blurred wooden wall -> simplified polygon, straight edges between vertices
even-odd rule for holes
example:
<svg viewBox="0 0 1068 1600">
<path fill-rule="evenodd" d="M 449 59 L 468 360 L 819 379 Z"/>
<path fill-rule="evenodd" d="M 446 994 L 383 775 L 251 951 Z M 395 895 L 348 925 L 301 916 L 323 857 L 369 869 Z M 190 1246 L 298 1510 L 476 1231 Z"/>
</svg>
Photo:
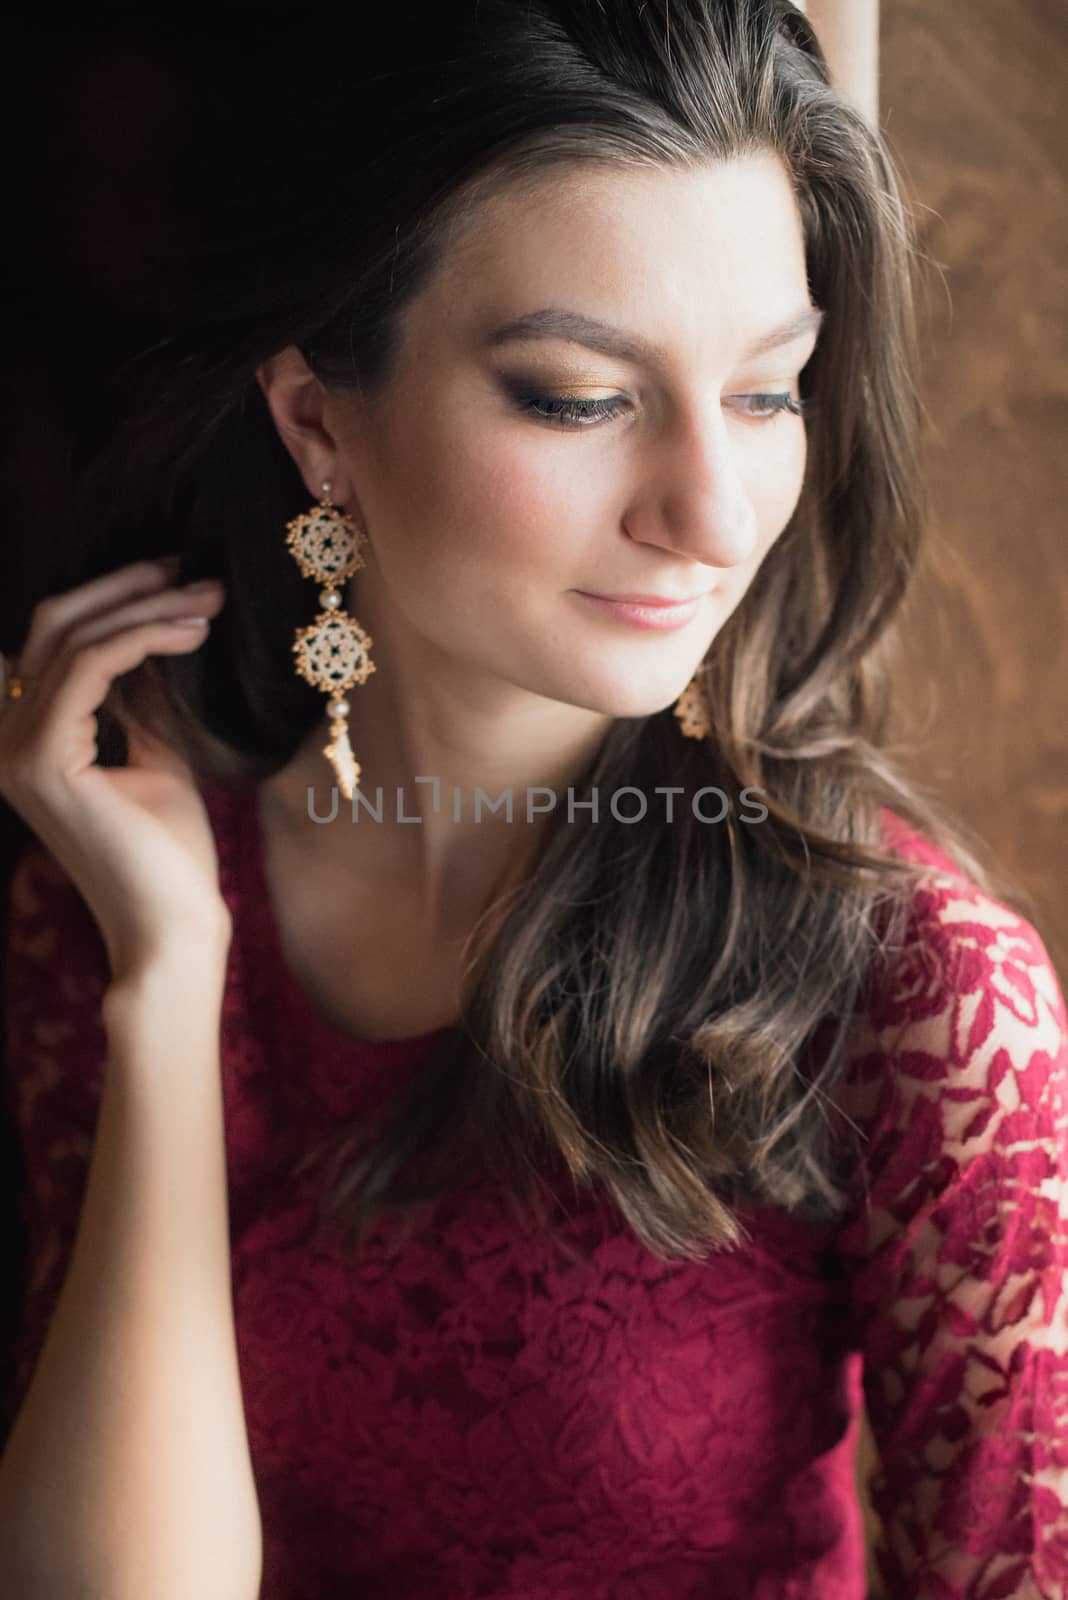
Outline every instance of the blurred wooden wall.
<svg viewBox="0 0 1068 1600">
<path fill-rule="evenodd" d="M 880 123 L 904 177 L 928 266 L 922 302 L 923 394 L 929 413 L 927 474 L 933 508 L 928 556 L 907 609 L 895 736 L 915 777 L 930 785 L 991 848 L 996 864 L 1035 898 L 1036 923 L 1068 990 L 1068 336 L 1068 6 L 1057 0 L 883 0 L 880 30 Z M 857 1450 L 861 1486 L 873 1460 L 866 1427 Z"/>
<path fill-rule="evenodd" d="M 928 471 L 933 513 L 927 568 L 909 606 L 898 733 L 913 745 L 909 761 L 993 848 L 999 865 L 1035 897 L 1039 928 L 1063 977 L 1068 967 L 1068 530 L 1068 25 L 1065 0 L 883 0 L 880 120 L 906 178 L 929 267 L 925 274 L 923 394 L 930 413 Z"/>
</svg>

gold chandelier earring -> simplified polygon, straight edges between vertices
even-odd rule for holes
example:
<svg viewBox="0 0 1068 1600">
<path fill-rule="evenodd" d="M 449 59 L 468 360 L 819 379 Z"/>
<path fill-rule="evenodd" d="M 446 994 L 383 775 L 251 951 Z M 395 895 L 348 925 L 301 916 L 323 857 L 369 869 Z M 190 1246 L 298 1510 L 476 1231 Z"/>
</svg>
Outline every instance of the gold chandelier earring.
<svg viewBox="0 0 1068 1600">
<path fill-rule="evenodd" d="M 674 714 L 680 723 L 682 732 L 686 737 L 703 738 L 710 736 L 712 729 L 707 699 L 698 674 L 696 674 L 675 703 Z"/>
<path fill-rule="evenodd" d="M 338 585 L 366 565 L 359 546 L 368 541 L 353 520 L 331 501 L 332 481 L 322 482 L 322 501 L 309 512 L 288 522 L 286 544 L 303 575 L 323 584 L 319 597 L 321 608 L 312 624 L 298 629 L 292 647 L 296 658 L 295 671 L 311 686 L 332 694 L 326 708 L 330 721 L 330 739 L 323 749 L 346 799 L 351 800 L 360 778 L 361 768 L 355 760 L 349 740 L 347 718 L 351 707 L 341 692 L 365 681 L 376 669 L 368 654 L 374 639 L 344 610 Z"/>
</svg>

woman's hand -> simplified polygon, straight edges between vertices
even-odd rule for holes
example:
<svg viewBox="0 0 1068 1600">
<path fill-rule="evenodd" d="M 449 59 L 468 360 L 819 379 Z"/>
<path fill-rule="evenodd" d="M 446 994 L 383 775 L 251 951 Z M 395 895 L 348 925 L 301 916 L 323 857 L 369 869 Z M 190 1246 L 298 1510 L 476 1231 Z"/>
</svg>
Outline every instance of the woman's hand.
<svg viewBox="0 0 1068 1600">
<path fill-rule="evenodd" d="M 99 924 L 116 980 L 139 972 L 163 952 L 193 941 L 199 951 L 207 939 L 213 956 L 229 942 L 229 915 L 219 890 L 217 860 L 210 821 L 189 767 L 171 750 L 128 727 L 129 765 L 123 769 L 97 766 L 97 712 L 115 678 L 139 665 L 149 654 L 173 654 L 198 648 L 224 601 L 221 583 L 212 579 L 206 588 L 173 589 L 167 565 L 140 561 L 38 603 L 16 671 L 41 681 L 23 698 L 0 700 L 0 792 L 19 812 L 76 885 Z"/>
</svg>

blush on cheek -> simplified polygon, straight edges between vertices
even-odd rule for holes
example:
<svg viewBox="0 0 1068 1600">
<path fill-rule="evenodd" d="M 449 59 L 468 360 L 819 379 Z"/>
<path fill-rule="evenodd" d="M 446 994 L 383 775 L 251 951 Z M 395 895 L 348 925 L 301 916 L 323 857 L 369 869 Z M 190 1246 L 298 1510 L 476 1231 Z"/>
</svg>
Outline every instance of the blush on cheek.
<svg viewBox="0 0 1068 1600">
<path fill-rule="evenodd" d="M 492 446 L 492 433 L 480 449 L 455 454 L 438 486 L 438 516 L 446 518 L 451 528 L 465 530 L 464 540 L 485 549 L 487 556 L 526 552 L 532 561 L 542 563 L 552 550 L 567 546 L 569 535 L 583 520 L 576 508 L 576 470 L 544 451 L 540 459 L 533 459 L 530 450 Z"/>
<path fill-rule="evenodd" d="M 532 449 L 526 442 L 521 448 L 512 430 L 503 436 L 488 428 L 480 447 L 472 452 L 463 469 L 467 485 L 478 498 L 494 509 L 495 514 L 513 517 L 528 508 L 542 508 L 531 520 L 540 521 L 547 512 L 556 513 L 569 492 L 574 493 L 577 462 L 560 459 L 558 452 Z"/>
</svg>

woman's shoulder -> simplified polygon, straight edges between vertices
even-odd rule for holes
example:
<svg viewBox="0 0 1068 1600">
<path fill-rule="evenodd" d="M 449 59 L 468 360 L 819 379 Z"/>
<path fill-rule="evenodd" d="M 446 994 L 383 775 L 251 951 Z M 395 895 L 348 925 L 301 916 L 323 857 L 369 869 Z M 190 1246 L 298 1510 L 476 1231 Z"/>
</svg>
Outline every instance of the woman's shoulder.
<svg viewBox="0 0 1068 1600">
<path fill-rule="evenodd" d="M 1043 938 L 1030 918 L 975 882 L 944 851 L 896 814 L 886 811 L 882 817 L 887 848 L 925 869 L 913 887 L 904 932 L 870 991 L 854 1030 L 842 1104 L 867 1133 L 869 1170 L 909 1140 L 918 1161 L 921 1147 L 956 1166 L 1022 1137 L 1022 1120 L 1048 1140 L 1068 1139 L 1068 1020 L 1063 987 Z"/>
<path fill-rule="evenodd" d="M 904 936 L 884 982 L 873 989 L 868 1021 L 878 1030 L 945 1019 L 948 1008 L 970 999 L 984 1011 L 1000 1002 L 1024 1029 L 1048 1033 L 1051 1043 L 1058 1022 L 1064 1025 L 1064 997 L 1047 947 L 1033 920 L 977 883 L 942 849 L 900 816 L 885 809 L 881 814 L 885 845 L 892 853 L 924 870 L 913 886 Z M 972 1022 L 982 1028 L 978 1016 Z"/>
<path fill-rule="evenodd" d="M 944 848 L 940 846 L 904 817 L 885 806 L 878 811 L 883 846 L 887 851 L 926 870 L 925 876 L 935 879 L 941 877 L 954 880 L 960 884 L 968 885 L 979 893 L 978 886 L 971 883 L 966 873 Z"/>
</svg>

